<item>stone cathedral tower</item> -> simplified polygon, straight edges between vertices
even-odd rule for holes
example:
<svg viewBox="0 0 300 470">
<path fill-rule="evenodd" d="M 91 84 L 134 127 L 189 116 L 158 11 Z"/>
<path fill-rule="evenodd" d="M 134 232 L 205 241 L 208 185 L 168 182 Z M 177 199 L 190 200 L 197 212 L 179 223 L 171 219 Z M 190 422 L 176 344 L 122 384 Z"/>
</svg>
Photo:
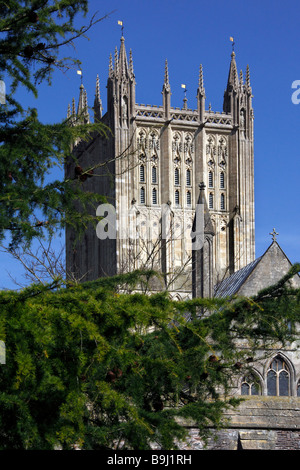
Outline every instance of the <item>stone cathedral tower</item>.
<svg viewBox="0 0 300 470">
<path fill-rule="evenodd" d="M 150 267 L 165 273 L 165 282 L 174 297 L 183 298 L 195 295 L 212 295 L 214 286 L 255 259 L 254 217 L 253 125 L 252 93 L 248 66 L 244 82 L 242 71 L 238 75 L 235 55 L 232 51 L 222 113 L 207 109 L 202 66 L 200 66 L 197 93 L 197 109 L 188 109 L 186 98 L 181 108 L 171 106 L 171 87 L 166 60 L 162 88 L 162 105 L 137 104 L 135 97 L 135 78 L 131 51 L 128 59 L 125 47 L 125 40 L 122 36 L 119 50 L 115 50 L 114 61 L 110 55 L 107 85 L 107 111 L 103 115 L 98 76 L 94 104 L 94 118 L 99 119 L 111 129 L 112 133 L 108 138 L 97 136 L 88 143 L 78 142 L 74 149 L 74 160 L 66 165 L 66 175 L 73 175 L 75 166 L 79 164 L 83 167 L 95 167 L 94 177 L 85 182 L 85 188 L 105 195 L 109 204 L 115 208 L 116 218 L 116 235 L 102 240 L 94 228 L 86 231 L 84 238 L 74 245 L 75 236 L 69 228 L 66 235 L 67 259 L 67 270 L 78 278 L 86 280 L 144 267 Z M 193 251 L 191 232 L 195 222 L 195 210 L 198 203 L 204 207 L 204 242 L 200 252 Z M 81 84 L 77 114 L 74 99 L 69 115 L 70 119 L 81 112 L 87 123 L 90 119 L 85 89 Z"/>
</svg>

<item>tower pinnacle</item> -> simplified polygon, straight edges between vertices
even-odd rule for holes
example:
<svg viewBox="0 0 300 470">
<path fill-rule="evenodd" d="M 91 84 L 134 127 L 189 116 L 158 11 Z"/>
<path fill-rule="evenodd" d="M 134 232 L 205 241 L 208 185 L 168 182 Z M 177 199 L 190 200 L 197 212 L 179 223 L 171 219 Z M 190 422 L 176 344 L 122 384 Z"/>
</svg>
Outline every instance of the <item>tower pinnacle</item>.
<svg viewBox="0 0 300 470">
<path fill-rule="evenodd" d="M 94 103 L 94 108 L 93 106 L 94 112 L 94 120 L 96 121 L 101 119 L 102 115 L 102 104 L 100 94 L 100 86 L 99 77 L 97 73 L 96 83 L 96 87 Z"/>
<path fill-rule="evenodd" d="M 165 63 L 165 68 L 164 81 L 163 90 L 167 92 L 170 92 L 169 74 L 168 69 L 168 62 L 166 58 Z"/>
</svg>

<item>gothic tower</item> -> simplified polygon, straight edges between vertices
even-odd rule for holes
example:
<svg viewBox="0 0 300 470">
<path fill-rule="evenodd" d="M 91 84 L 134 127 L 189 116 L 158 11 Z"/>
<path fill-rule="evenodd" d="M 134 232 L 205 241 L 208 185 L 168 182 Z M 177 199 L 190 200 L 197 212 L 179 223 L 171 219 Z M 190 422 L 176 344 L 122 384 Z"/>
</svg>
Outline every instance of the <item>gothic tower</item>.
<svg viewBox="0 0 300 470">
<path fill-rule="evenodd" d="M 74 235 L 69 228 L 66 234 L 67 256 L 67 270 L 86 280 L 143 267 L 153 268 L 164 273 L 165 284 L 175 297 L 182 298 L 198 295 L 213 296 L 213 287 L 223 279 L 254 260 L 254 184 L 253 161 L 253 115 L 249 68 L 247 67 L 245 83 L 242 74 L 238 77 L 234 51 L 232 53 L 227 84 L 224 96 L 223 112 L 215 112 L 206 106 L 203 69 L 200 65 L 197 92 L 197 109 L 189 109 L 185 98 L 182 107 L 171 107 L 171 88 L 167 59 L 165 63 L 162 85 L 162 105 L 151 105 L 137 104 L 135 97 L 135 78 L 131 51 L 128 59 L 125 47 L 125 40 L 122 36 L 119 52 L 115 49 L 114 62 L 110 55 L 107 85 L 107 111 L 103 115 L 98 76 L 94 105 L 94 119 L 100 120 L 112 130 L 108 138 L 97 136 L 88 143 L 78 142 L 74 149 L 75 160 L 85 166 L 95 166 L 100 178 L 89 178 L 87 189 L 103 194 L 114 208 L 116 215 L 116 237 L 99 238 L 94 229 L 87 230 L 84 238 L 74 247 Z M 204 206 L 205 219 L 208 232 L 203 234 L 206 245 L 203 252 L 193 253 L 193 230 L 197 205 Z M 79 102 L 82 109 L 87 109 L 87 96 L 82 85 Z M 75 171 L 70 161 L 66 167 L 66 174 Z M 84 119 L 90 119 L 87 112 Z M 203 260 L 206 267 L 203 272 Z"/>
</svg>

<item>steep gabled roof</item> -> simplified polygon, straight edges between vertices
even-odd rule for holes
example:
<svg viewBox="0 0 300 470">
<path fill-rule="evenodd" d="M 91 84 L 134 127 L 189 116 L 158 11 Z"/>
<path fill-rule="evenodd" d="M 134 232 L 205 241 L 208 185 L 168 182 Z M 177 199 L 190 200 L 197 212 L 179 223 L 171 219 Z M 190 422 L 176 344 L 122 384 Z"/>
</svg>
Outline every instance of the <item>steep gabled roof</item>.
<svg viewBox="0 0 300 470">
<path fill-rule="evenodd" d="M 244 283 L 250 274 L 261 260 L 262 256 L 261 256 L 241 269 L 237 271 L 230 276 L 226 278 L 217 285 L 215 287 L 215 297 L 222 298 L 229 297 L 237 293 L 240 288 Z"/>
<path fill-rule="evenodd" d="M 215 297 L 220 298 L 230 297 L 235 294 L 248 295 L 255 295 L 259 290 L 279 281 L 288 271 L 292 264 L 278 243 L 274 240 L 263 255 L 231 275 L 215 286 L 214 293 Z M 297 283 L 295 284 L 300 286 L 300 278 L 298 274 L 292 279 Z"/>
</svg>

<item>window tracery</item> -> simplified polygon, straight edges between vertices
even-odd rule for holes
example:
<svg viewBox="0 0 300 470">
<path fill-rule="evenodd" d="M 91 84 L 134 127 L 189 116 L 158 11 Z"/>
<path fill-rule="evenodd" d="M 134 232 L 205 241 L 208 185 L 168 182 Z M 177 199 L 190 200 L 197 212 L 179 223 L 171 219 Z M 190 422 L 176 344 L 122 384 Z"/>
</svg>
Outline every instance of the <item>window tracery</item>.
<svg viewBox="0 0 300 470">
<path fill-rule="evenodd" d="M 257 377 L 252 374 L 246 375 L 248 376 L 243 377 L 241 384 L 241 395 L 249 395 L 254 396 L 261 395 L 261 386 Z"/>
<path fill-rule="evenodd" d="M 286 362 L 282 357 L 278 355 L 271 362 L 267 374 L 267 392 L 268 396 L 290 396 L 290 371 L 288 366 Z"/>
</svg>

